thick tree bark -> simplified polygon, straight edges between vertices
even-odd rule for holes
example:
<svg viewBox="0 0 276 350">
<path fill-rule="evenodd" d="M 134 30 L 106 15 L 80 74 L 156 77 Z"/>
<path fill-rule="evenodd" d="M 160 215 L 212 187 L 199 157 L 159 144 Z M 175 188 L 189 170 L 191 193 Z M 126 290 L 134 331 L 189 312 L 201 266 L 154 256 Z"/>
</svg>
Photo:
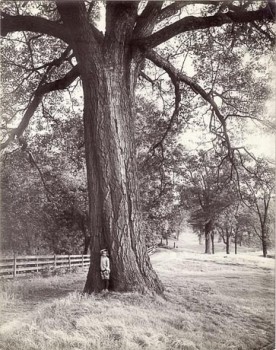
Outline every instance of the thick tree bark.
<svg viewBox="0 0 276 350">
<path fill-rule="evenodd" d="M 111 280 L 110 286 L 113 290 L 124 291 L 153 289 L 158 292 L 162 292 L 162 286 L 152 268 L 147 253 L 143 235 L 140 231 L 139 224 L 138 191 L 136 179 L 136 169 L 133 131 L 131 101 L 124 75 L 120 66 L 105 67 L 101 72 L 97 72 L 98 78 L 97 96 L 93 96 L 95 89 L 95 79 L 83 78 L 84 94 L 84 118 L 86 153 L 90 210 L 91 244 L 91 264 L 85 287 L 86 292 L 98 291 L 102 289 L 99 266 L 100 262 L 100 249 L 107 248 L 110 254 L 111 264 Z"/>
</svg>

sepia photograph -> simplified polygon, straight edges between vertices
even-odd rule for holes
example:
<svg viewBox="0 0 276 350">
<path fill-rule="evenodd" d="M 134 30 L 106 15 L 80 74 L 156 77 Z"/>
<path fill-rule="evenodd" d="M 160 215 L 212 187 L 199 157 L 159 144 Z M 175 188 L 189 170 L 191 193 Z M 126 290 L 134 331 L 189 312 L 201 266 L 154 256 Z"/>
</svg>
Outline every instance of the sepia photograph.
<svg viewBox="0 0 276 350">
<path fill-rule="evenodd" d="M 164 1 L 62 0 L 1 0 L 0 121 L 0 350 L 275 350 L 275 196 L 276 60 L 275 53 L 276 31 L 276 0 L 204 0 Z"/>
</svg>

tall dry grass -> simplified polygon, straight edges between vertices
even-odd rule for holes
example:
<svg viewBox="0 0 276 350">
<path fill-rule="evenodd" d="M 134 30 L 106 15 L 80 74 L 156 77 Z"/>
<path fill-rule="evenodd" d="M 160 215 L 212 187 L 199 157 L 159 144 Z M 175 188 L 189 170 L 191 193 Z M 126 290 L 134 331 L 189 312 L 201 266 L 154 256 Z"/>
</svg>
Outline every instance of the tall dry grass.
<svg viewBox="0 0 276 350">
<path fill-rule="evenodd" d="M 138 349 L 161 350 L 274 350 L 274 272 L 272 263 L 263 264 L 259 257 L 249 259 L 248 265 L 244 255 L 241 265 L 235 258 L 220 256 L 207 257 L 198 253 L 186 253 L 182 248 L 172 251 L 168 250 L 156 253 L 152 258 L 153 263 L 167 289 L 163 297 L 155 295 L 143 295 L 132 293 L 114 293 L 81 296 L 85 273 L 37 280 L 23 286 L 22 281 L 11 282 L 9 288 L 3 292 L 12 296 L 6 306 L 11 310 L 13 305 L 25 305 L 25 310 L 13 314 L 18 316 L 11 318 L 0 327 L 0 348 L 4 350 L 62 350 L 134 350 Z M 58 292 L 58 299 L 42 297 L 45 289 Z M 31 305 L 33 295 L 41 295 L 41 302 L 28 309 L 26 305 Z M 75 290 L 63 298 L 57 290 L 69 291 L 70 287 Z"/>
</svg>

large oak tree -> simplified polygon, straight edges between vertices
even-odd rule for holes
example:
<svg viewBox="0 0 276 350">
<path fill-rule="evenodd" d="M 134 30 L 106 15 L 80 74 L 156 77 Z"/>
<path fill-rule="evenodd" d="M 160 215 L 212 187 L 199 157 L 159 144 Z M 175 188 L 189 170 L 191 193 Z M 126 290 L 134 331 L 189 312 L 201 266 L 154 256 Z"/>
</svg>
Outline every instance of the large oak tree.
<svg viewBox="0 0 276 350">
<path fill-rule="evenodd" d="M 186 84 L 210 106 L 213 116 L 221 126 L 216 132 L 221 132 L 221 137 L 229 159 L 233 161 L 233 151 L 227 132 L 226 120 L 211 94 L 204 90 L 199 83 L 174 67 L 167 57 L 154 48 L 182 33 L 193 33 L 211 28 L 226 28 L 230 26 L 232 32 L 243 34 L 241 24 L 253 23 L 255 29 L 270 40 L 270 33 L 266 31 L 267 23 L 273 21 L 275 14 L 275 5 L 273 1 L 254 2 L 246 1 L 178 1 L 167 3 L 163 1 L 105 1 L 105 33 L 100 32 L 92 22 L 98 5 L 91 1 L 54 1 L 36 3 L 30 1 L 18 2 L 16 14 L 9 2 L 3 2 L 1 16 L 1 34 L 5 37 L 12 36 L 14 32 L 31 32 L 45 42 L 45 54 L 49 55 L 49 60 L 40 66 L 45 68 L 40 80 L 31 81 L 33 90 L 30 100 L 22 113 L 22 119 L 17 127 L 11 130 L 1 145 L 2 150 L 13 141 L 20 138 L 46 94 L 68 87 L 76 79 L 80 77 L 83 90 L 83 121 L 88 184 L 91 243 L 91 263 L 85 287 L 86 292 L 100 291 L 101 287 L 99 264 L 99 250 L 106 247 L 110 252 L 112 265 L 112 289 L 120 291 L 136 290 L 141 291 L 153 290 L 161 294 L 163 287 L 152 267 L 146 252 L 143 234 L 140 229 L 134 136 L 135 106 L 135 88 L 146 59 L 167 72 L 173 84 L 175 93 L 175 107 L 168 127 L 168 131 L 179 111 L 181 92 L 181 84 Z M 190 16 L 184 11 L 176 21 L 175 13 L 194 4 L 205 4 L 205 15 Z M 62 41 L 63 54 L 51 61 L 56 46 L 53 41 L 48 40 L 53 37 Z M 36 7 L 36 16 L 25 10 L 28 6 Z M 29 72 L 40 70 L 33 62 Z M 62 66 L 61 72 L 50 75 L 53 70 Z M 66 69 L 61 64 L 65 61 L 69 62 Z"/>
</svg>

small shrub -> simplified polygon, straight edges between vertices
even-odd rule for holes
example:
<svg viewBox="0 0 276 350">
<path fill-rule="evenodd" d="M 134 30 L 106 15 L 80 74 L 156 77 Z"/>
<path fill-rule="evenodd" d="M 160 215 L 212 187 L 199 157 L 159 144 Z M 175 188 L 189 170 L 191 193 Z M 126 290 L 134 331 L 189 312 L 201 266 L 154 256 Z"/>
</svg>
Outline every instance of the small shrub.
<svg viewBox="0 0 276 350">
<path fill-rule="evenodd" d="M 66 274 L 66 268 L 64 267 L 59 267 L 57 268 L 56 269 L 56 274 L 57 276 L 61 276 L 65 274 Z"/>
<path fill-rule="evenodd" d="M 79 267 L 77 266 L 72 266 L 71 271 L 71 273 L 77 273 L 79 271 Z"/>
<path fill-rule="evenodd" d="M 53 268 L 49 266 L 46 267 L 41 270 L 41 273 L 42 277 L 46 278 L 52 276 Z"/>
</svg>

